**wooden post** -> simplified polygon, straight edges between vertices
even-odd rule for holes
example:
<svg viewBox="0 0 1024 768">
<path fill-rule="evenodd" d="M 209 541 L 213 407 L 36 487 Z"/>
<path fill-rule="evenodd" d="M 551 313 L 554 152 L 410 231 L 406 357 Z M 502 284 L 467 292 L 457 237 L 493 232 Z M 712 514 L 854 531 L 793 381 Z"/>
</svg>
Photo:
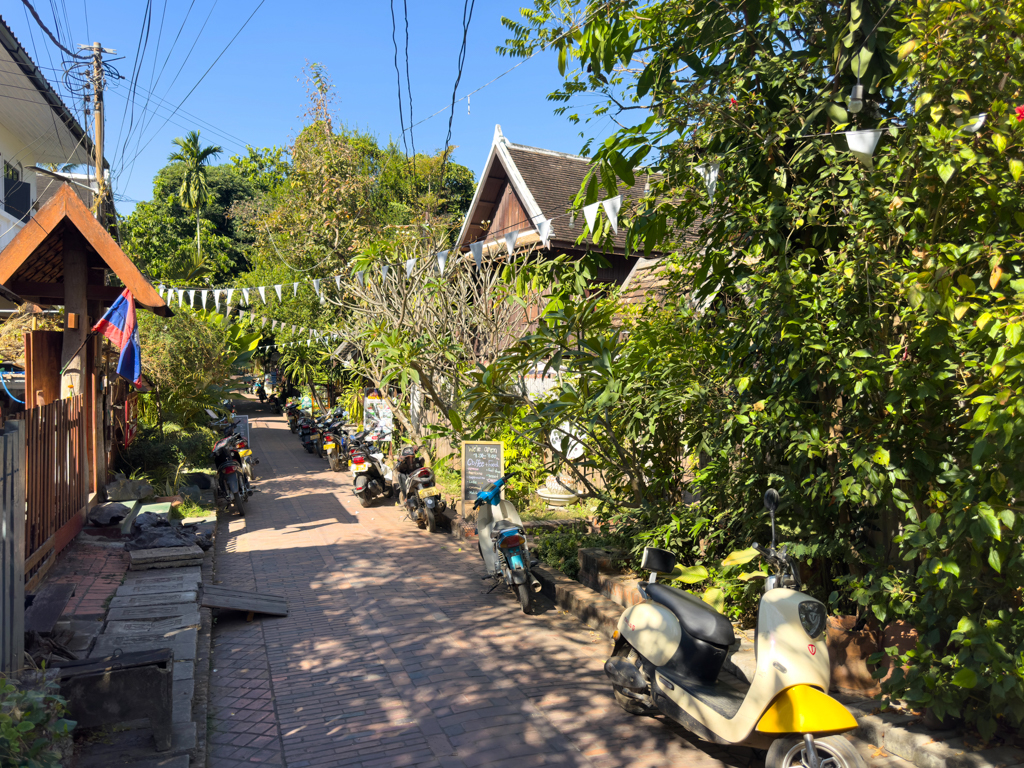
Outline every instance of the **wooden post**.
<svg viewBox="0 0 1024 768">
<path fill-rule="evenodd" d="M 60 399 L 85 394 L 85 383 L 87 351 L 83 346 L 89 329 L 87 321 L 88 309 L 87 303 L 88 257 L 84 240 L 80 234 L 69 226 L 63 237 L 63 274 L 65 318 L 61 365 L 67 369 L 61 379 Z"/>
<path fill-rule="evenodd" d="M 8 421 L 5 426 L 5 432 L 0 441 L 0 531 L 0 672 L 6 674 L 17 673 L 22 667 L 24 644 L 24 578 L 26 499 L 25 488 L 25 423 L 21 421 Z"/>
</svg>

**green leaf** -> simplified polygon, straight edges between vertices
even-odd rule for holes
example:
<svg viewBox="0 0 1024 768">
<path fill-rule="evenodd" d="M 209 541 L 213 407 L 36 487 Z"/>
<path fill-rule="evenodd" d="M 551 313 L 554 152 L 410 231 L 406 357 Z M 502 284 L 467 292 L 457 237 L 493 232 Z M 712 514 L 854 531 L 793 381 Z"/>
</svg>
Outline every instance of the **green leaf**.
<svg viewBox="0 0 1024 768">
<path fill-rule="evenodd" d="M 974 688 L 977 683 L 977 675 L 974 670 L 966 668 L 960 668 L 952 677 L 951 682 L 960 687 L 969 689 Z"/>
<path fill-rule="evenodd" d="M 567 66 L 568 45 L 564 45 L 559 49 L 557 63 L 559 74 L 564 77 Z"/>
<path fill-rule="evenodd" d="M 1002 567 L 1002 558 L 998 548 L 994 547 L 989 549 L 988 561 L 989 565 L 998 573 L 1001 573 Z"/>
<path fill-rule="evenodd" d="M 705 567 L 700 565 L 692 566 L 684 566 L 677 564 L 673 569 L 670 575 L 671 579 L 688 584 L 696 583 L 708 579 L 709 573 Z"/>
<path fill-rule="evenodd" d="M 1024 164 L 1021 160 L 1015 159 L 1011 159 L 1009 162 L 1009 169 L 1014 181 L 1019 181 L 1024 170 Z"/>
<path fill-rule="evenodd" d="M 1007 141 L 1006 137 L 998 133 L 994 133 L 992 136 L 992 143 L 1000 154 L 1004 153 L 1007 147 Z"/>
<path fill-rule="evenodd" d="M 902 61 L 914 51 L 918 44 L 916 40 L 911 40 L 901 45 L 898 51 L 898 60 Z"/>
<path fill-rule="evenodd" d="M 885 467 L 889 465 L 890 459 L 889 451 L 883 448 L 877 448 L 872 456 L 872 461 L 875 463 Z"/>
<path fill-rule="evenodd" d="M 752 380 L 748 377 L 741 377 L 737 383 L 737 391 L 742 394 L 749 386 Z"/>
<path fill-rule="evenodd" d="M 829 117 L 834 122 L 838 124 L 844 124 L 849 123 L 849 116 L 846 109 L 839 105 L 833 102 L 829 102 L 825 107 L 825 110 Z"/>
<path fill-rule="evenodd" d="M 993 511 L 986 505 L 979 507 L 978 514 L 980 519 L 985 525 L 990 535 L 998 541 L 1001 537 L 1000 524 Z"/>
<path fill-rule="evenodd" d="M 717 587 L 711 587 L 705 591 L 702 597 L 703 601 L 707 603 L 720 613 L 724 612 L 725 606 L 725 594 L 723 590 Z"/>
<path fill-rule="evenodd" d="M 763 578 L 767 578 L 768 574 L 762 571 L 756 571 L 752 572 L 743 572 L 737 577 L 739 581 L 746 582 L 755 579 Z"/>
<path fill-rule="evenodd" d="M 938 167 L 938 173 L 944 184 L 948 182 L 953 175 L 955 170 L 953 166 L 949 164 L 940 164 Z"/>
<path fill-rule="evenodd" d="M 449 420 L 450 420 L 455 431 L 461 433 L 463 430 L 463 426 L 461 418 L 457 412 L 453 409 L 448 411 Z"/>
<path fill-rule="evenodd" d="M 756 558 L 759 554 L 757 550 L 751 547 L 743 550 L 730 552 L 722 562 L 722 567 L 727 567 L 746 564 Z"/>
</svg>

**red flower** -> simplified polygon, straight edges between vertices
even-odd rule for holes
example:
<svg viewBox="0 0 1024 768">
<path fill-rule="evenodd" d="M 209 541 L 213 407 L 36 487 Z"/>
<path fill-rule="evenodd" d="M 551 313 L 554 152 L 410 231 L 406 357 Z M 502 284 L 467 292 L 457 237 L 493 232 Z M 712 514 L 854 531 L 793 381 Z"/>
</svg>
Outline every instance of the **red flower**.
<svg viewBox="0 0 1024 768">
<path fill-rule="evenodd" d="M 733 107 L 734 106 L 738 104 L 737 100 L 734 98 L 730 98 L 730 103 Z M 1020 110 L 1024 109 L 1024 107 L 1020 108 L 1018 108 L 1019 113 L 1021 111 Z M 1020 116 L 1019 119 L 1021 119 Z"/>
<path fill-rule="evenodd" d="M 1018 106 L 1015 110 L 1017 117 L 1018 122 L 1024 121 L 1024 105 Z"/>
</svg>

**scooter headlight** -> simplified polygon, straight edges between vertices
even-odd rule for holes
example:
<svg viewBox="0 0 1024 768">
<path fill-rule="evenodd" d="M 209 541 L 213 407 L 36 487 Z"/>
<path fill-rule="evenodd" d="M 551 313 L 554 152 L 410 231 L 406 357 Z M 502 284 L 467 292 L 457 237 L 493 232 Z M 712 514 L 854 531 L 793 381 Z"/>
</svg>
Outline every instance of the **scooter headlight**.
<svg viewBox="0 0 1024 768">
<path fill-rule="evenodd" d="M 799 604 L 798 609 L 799 618 L 802 626 L 809 636 L 813 639 L 819 637 L 825 629 L 826 621 L 826 614 L 824 605 L 817 601 L 804 601 Z"/>
</svg>

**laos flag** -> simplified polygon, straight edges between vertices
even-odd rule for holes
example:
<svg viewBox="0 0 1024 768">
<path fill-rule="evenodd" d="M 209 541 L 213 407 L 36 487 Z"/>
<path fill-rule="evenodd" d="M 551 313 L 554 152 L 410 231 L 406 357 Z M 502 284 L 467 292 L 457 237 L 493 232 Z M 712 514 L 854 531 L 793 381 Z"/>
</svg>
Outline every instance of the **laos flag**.
<svg viewBox="0 0 1024 768">
<path fill-rule="evenodd" d="M 136 386 L 141 386 L 141 353 L 134 299 L 130 290 L 126 288 L 104 315 L 93 327 L 91 331 L 100 333 L 110 340 L 121 351 L 116 370 L 117 374 L 131 382 Z"/>
</svg>

